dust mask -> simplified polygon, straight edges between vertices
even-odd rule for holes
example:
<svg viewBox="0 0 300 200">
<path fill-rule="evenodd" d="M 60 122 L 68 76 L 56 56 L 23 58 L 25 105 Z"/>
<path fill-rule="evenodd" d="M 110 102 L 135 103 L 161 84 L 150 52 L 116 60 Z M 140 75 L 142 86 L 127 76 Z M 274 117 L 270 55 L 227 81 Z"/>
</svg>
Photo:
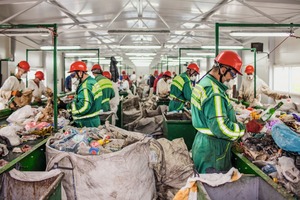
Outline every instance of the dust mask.
<svg viewBox="0 0 300 200">
<path fill-rule="evenodd" d="M 170 80 L 169 78 L 167 81 L 168 84 L 171 84 L 172 82 L 171 78 Z"/>
<path fill-rule="evenodd" d="M 253 80 L 254 76 L 252 75 L 247 75 L 247 79 L 249 80 Z"/>
<path fill-rule="evenodd" d="M 194 75 L 190 77 L 190 79 L 191 81 L 195 81 L 196 79 L 196 75 L 195 77 Z"/>
</svg>

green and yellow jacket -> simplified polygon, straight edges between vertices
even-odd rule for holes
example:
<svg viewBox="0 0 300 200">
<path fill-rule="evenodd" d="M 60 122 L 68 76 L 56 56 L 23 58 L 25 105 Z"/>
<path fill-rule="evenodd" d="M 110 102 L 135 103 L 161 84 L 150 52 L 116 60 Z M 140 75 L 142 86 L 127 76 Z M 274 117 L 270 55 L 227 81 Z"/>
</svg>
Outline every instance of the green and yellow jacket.
<svg viewBox="0 0 300 200">
<path fill-rule="evenodd" d="M 183 73 L 179 75 L 174 78 L 171 85 L 170 94 L 171 100 L 169 104 L 169 111 L 180 110 L 182 110 L 184 106 L 185 102 L 189 102 L 191 101 L 192 87 L 190 79 L 185 71 L 184 73 Z"/>
<path fill-rule="evenodd" d="M 110 100 L 111 99 L 115 97 L 115 93 L 113 88 L 112 81 L 105 77 L 101 75 L 99 75 L 95 77 L 95 78 L 100 87 L 102 91 L 102 108 L 104 112 L 111 111 L 109 102 Z"/>
<path fill-rule="evenodd" d="M 68 110 L 70 110 L 72 114 L 74 121 L 75 126 L 80 127 L 98 127 L 100 124 L 100 120 L 99 116 L 101 108 L 102 96 L 102 92 L 100 87 L 95 79 L 89 76 L 89 77 L 84 80 L 78 87 L 76 91 L 74 99 L 71 104 L 68 104 Z"/>
<path fill-rule="evenodd" d="M 231 146 L 233 141 L 244 135 L 245 128 L 244 125 L 237 121 L 235 111 L 226 93 L 228 87 L 218 81 L 211 75 L 207 75 L 194 87 L 191 100 L 192 121 L 193 125 L 198 131 L 193 144 L 192 153 L 193 159 L 197 170 L 201 173 L 205 173 L 207 168 L 213 168 L 220 171 L 225 171 L 231 169 Z"/>
</svg>

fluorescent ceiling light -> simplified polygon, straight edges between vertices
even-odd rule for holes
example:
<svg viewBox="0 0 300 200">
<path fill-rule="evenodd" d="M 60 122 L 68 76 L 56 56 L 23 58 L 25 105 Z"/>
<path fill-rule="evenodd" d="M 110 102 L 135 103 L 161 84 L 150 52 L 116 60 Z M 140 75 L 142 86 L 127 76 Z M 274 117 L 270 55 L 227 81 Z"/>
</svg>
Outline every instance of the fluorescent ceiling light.
<svg viewBox="0 0 300 200">
<path fill-rule="evenodd" d="M 198 52 L 200 53 L 187 53 L 188 56 L 215 56 L 215 53 L 202 53 Z"/>
<path fill-rule="evenodd" d="M 117 48 L 124 49 L 158 49 L 162 47 L 160 46 L 120 46 Z"/>
<path fill-rule="evenodd" d="M 242 49 L 245 47 L 241 46 L 219 46 L 219 49 Z M 206 49 L 215 49 L 215 46 L 201 46 L 201 48 Z"/>
<path fill-rule="evenodd" d="M 126 53 L 126 55 L 131 56 L 154 56 L 157 54 L 153 53 Z"/>
<path fill-rule="evenodd" d="M 96 54 L 97 53 L 92 53 L 88 52 L 90 53 L 86 52 L 87 53 L 82 52 L 79 52 L 75 53 L 66 53 L 65 56 L 95 56 Z"/>
<path fill-rule="evenodd" d="M 230 35 L 233 36 L 242 36 L 259 37 L 286 37 L 291 35 L 291 33 L 289 32 L 254 32 L 248 31 L 250 32 L 246 32 L 242 31 L 244 32 L 231 32 Z"/>
<path fill-rule="evenodd" d="M 67 50 L 78 49 L 82 48 L 79 46 L 57 46 L 57 49 L 62 49 Z M 40 49 L 43 50 L 53 50 L 54 47 L 52 46 L 41 46 Z"/>
</svg>

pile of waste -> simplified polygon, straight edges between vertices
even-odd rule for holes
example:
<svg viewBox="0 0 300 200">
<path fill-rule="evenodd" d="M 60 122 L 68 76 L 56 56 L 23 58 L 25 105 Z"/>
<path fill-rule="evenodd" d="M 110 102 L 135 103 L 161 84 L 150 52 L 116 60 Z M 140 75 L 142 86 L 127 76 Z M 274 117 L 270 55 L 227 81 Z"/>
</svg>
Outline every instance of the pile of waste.
<svg viewBox="0 0 300 200">
<path fill-rule="evenodd" d="M 80 128 L 76 128 L 71 126 L 67 126 L 63 128 L 50 139 L 50 147 L 51 147 L 60 151 L 71 152 L 78 154 L 85 155 L 99 155 L 118 151 L 129 145 L 138 141 L 136 137 L 130 137 L 115 129 L 111 129 L 107 126 L 101 126 L 98 128 L 86 128 L 88 127 Z"/>
<path fill-rule="evenodd" d="M 279 103 L 283 106 L 280 108 L 274 109 L 270 112 L 269 110 L 277 106 L 271 106 L 265 110 L 259 109 L 252 109 L 236 108 L 239 115 L 237 116 L 238 120 L 244 122 L 246 126 L 247 132 L 243 137 L 241 142 L 235 145 L 235 149 L 240 152 L 265 173 L 271 177 L 273 181 L 282 185 L 289 191 L 293 192 L 296 196 L 300 197 L 300 122 L 299 117 L 300 115 L 297 111 L 295 104 L 291 104 Z"/>
<path fill-rule="evenodd" d="M 45 108 L 41 107 L 36 108 L 29 105 L 26 105 L 18 109 L 11 114 L 6 120 L 9 124 L 2 125 L 0 129 L 0 155 L 2 159 L 0 161 L 0 167 L 2 167 L 8 163 L 10 159 L 30 150 L 35 143 L 35 140 L 49 136 L 53 131 L 53 104 L 49 98 L 47 104 Z M 65 126 L 71 122 L 63 117 L 59 116 L 58 121 L 58 127 L 60 128 Z"/>
</svg>

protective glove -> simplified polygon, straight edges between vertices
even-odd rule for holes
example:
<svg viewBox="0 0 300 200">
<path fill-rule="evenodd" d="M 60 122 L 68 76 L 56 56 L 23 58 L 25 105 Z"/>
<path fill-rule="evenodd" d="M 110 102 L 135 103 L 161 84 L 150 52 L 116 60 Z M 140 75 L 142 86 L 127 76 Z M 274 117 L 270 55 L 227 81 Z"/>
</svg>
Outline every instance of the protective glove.
<svg viewBox="0 0 300 200">
<path fill-rule="evenodd" d="M 22 95 L 22 91 L 16 90 L 12 91 L 11 94 L 12 96 L 21 97 Z"/>
<path fill-rule="evenodd" d="M 67 104 L 60 100 L 59 101 L 57 105 L 57 108 L 60 109 L 67 109 Z"/>
<path fill-rule="evenodd" d="M 289 95 L 279 95 L 279 99 L 285 99 L 289 98 Z"/>
<path fill-rule="evenodd" d="M 240 103 L 243 99 L 241 96 L 238 96 L 238 100 Z"/>
</svg>

